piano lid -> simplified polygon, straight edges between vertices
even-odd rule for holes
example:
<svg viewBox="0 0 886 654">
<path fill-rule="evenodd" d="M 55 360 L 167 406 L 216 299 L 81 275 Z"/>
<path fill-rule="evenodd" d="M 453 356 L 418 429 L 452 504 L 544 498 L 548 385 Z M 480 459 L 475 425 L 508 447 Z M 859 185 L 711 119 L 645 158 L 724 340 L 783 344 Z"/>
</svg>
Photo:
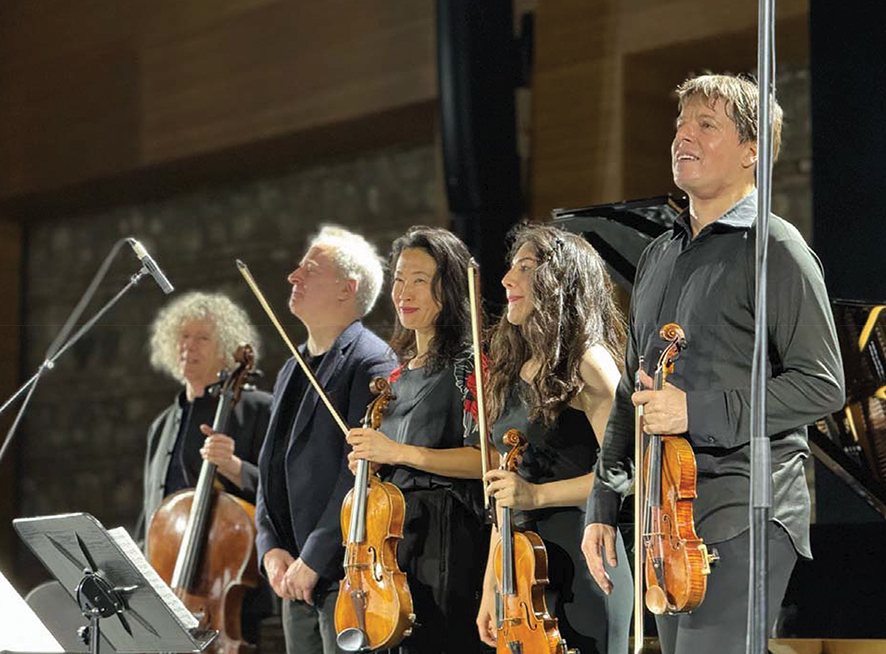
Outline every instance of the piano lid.
<svg viewBox="0 0 886 654">
<path fill-rule="evenodd" d="M 686 198 L 676 198 L 670 194 L 651 198 L 572 209 L 556 209 L 552 211 L 553 224 L 571 232 L 581 234 L 594 246 L 606 263 L 614 280 L 628 292 L 632 290 L 637 264 L 643 251 L 653 240 L 672 227 L 675 219 L 688 205 Z"/>
</svg>

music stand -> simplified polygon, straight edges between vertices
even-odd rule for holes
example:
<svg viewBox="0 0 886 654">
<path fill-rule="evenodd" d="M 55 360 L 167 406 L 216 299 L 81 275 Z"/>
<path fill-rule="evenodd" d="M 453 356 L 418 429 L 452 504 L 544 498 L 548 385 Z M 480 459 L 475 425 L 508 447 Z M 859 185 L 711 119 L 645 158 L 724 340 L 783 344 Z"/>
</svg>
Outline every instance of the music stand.
<svg viewBox="0 0 886 654">
<path fill-rule="evenodd" d="M 86 629 L 92 654 L 99 654 L 100 636 L 105 637 L 119 654 L 200 652 L 216 637 L 217 631 L 198 628 L 197 621 L 147 563 L 124 529 L 106 531 L 98 520 L 85 512 L 12 520 L 17 533 L 49 571 L 75 599 L 89 624 Z"/>
</svg>

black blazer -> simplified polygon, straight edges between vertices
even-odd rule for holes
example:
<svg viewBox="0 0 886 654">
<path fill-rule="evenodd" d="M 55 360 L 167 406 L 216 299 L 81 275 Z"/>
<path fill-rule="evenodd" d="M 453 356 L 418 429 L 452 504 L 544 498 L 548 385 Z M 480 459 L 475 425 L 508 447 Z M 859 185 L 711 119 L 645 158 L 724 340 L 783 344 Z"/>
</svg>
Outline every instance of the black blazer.
<svg viewBox="0 0 886 654">
<path fill-rule="evenodd" d="M 341 579 L 343 551 L 340 524 L 340 511 L 345 495 L 353 486 L 354 479 L 348 467 L 347 456 L 350 449 L 341 430 L 313 387 L 309 385 L 299 404 L 287 445 L 286 462 L 289 508 L 292 528 L 299 550 L 290 554 L 297 556 L 322 577 L 333 580 Z M 372 379 L 387 376 L 395 366 L 393 354 L 385 342 L 356 321 L 340 334 L 320 364 L 316 377 L 335 407 L 350 428 L 359 426 L 371 397 L 369 386 Z M 270 424 L 259 458 L 259 487 L 256 505 L 257 547 L 260 568 L 267 551 L 283 546 L 266 508 L 268 498 L 263 489 L 267 478 L 280 409 L 279 403 L 292 374 L 305 374 L 291 357 L 281 369 L 274 387 Z"/>
</svg>

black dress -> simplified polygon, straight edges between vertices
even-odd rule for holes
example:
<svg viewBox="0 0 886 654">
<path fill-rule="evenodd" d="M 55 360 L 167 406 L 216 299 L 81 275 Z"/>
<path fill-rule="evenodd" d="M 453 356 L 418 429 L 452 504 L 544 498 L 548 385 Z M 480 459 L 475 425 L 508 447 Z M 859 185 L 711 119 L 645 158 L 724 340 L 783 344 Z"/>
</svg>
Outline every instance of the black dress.
<svg viewBox="0 0 886 654">
<path fill-rule="evenodd" d="M 488 533 L 482 523 L 482 488 L 479 480 L 455 479 L 403 466 L 385 466 L 381 472 L 383 478 L 394 483 L 403 491 L 406 503 L 404 537 L 398 548 L 398 564 L 406 574 L 413 600 L 416 623 L 412 634 L 400 646 L 401 653 L 423 654 L 479 652 L 483 648 L 475 625 L 488 543 Z M 465 413 L 465 402 L 468 398 L 467 375 L 471 371 L 465 360 L 429 375 L 422 369 L 399 368 L 390 375 L 395 399 L 390 403 L 380 431 L 397 442 L 429 448 L 458 448 L 473 444 L 470 414 Z"/>
<path fill-rule="evenodd" d="M 549 583 L 546 593 L 547 608 L 558 619 L 560 632 L 570 648 L 577 648 L 584 654 L 623 654 L 627 652 L 632 608 L 632 580 L 628 559 L 620 533 L 617 538 L 618 568 L 606 568 L 613 582 L 613 592 L 607 596 L 599 588 L 589 572 L 581 550 L 585 513 L 581 507 L 552 507 L 528 511 L 513 511 L 516 528 L 534 531 L 540 535 L 546 546 L 549 564 Z M 515 386 L 507 399 L 504 409 L 493 426 L 493 440 L 496 448 L 503 453 L 508 449 L 502 442 L 503 434 L 510 429 L 518 429 L 526 437 L 528 444 L 517 472 L 529 482 L 539 484 L 578 477 L 591 472 L 597 456 L 596 438 L 584 412 L 571 408 L 564 409 L 551 429 L 541 423 L 530 421 L 528 408 L 521 396 L 528 393 L 527 383 L 521 382 L 519 391 Z"/>
</svg>

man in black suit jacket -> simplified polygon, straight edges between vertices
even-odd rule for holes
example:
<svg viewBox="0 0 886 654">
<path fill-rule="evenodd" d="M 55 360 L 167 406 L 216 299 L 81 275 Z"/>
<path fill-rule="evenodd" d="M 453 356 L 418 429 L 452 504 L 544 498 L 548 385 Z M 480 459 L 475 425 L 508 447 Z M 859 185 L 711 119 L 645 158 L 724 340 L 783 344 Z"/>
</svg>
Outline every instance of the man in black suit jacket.
<svg viewBox="0 0 886 654">
<path fill-rule="evenodd" d="M 346 460 L 349 450 L 343 433 L 294 359 L 288 360 L 279 373 L 274 390 L 270 426 L 259 459 L 259 484 L 256 519 L 258 529 L 257 546 L 261 566 L 275 592 L 283 599 L 283 623 L 288 654 L 337 653 L 335 642 L 334 607 L 342 571 L 343 550 L 339 516 L 343 499 L 354 482 Z M 292 287 L 289 309 L 307 327 L 308 339 L 299 349 L 335 407 L 349 426 L 357 426 L 371 398 L 369 384 L 376 376 L 386 377 L 396 364 L 387 345 L 359 322 L 376 301 L 383 281 L 382 264 L 374 248 L 361 237 L 336 227 L 324 227 L 311 243 L 299 266 L 287 278 Z"/>
</svg>

